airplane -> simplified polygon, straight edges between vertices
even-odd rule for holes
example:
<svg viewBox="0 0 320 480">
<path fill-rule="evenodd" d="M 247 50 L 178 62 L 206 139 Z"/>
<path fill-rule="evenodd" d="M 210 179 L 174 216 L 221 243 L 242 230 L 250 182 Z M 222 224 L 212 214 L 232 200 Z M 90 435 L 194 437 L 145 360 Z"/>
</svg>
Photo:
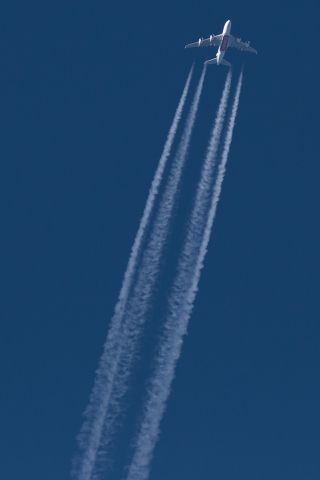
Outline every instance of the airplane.
<svg viewBox="0 0 320 480">
<path fill-rule="evenodd" d="M 210 37 L 205 39 L 199 38 L 198 42 L 191 43 L 186 45 L 185 48 L 201 47 L 210 46 L 218 46 L 218 50 L 215 58 L 206 61 L 205 64 L 214 64 L 219 65 L 221 64 L 226 66 L 231 67 L 231 63 L 227 61 L 223 58 L 226 51 L 229 47 L 233 47 L 241 50 L 257 54 L 257 50 L 256 50 L 250 46 L 250 42 L 243 42 L 241 38 L 237 38 L 230 34 L 231 28 L 231 21 L 229 20 L 225 23 L 222 34 L 216 35 L 210 35 Z"/>
</svg>

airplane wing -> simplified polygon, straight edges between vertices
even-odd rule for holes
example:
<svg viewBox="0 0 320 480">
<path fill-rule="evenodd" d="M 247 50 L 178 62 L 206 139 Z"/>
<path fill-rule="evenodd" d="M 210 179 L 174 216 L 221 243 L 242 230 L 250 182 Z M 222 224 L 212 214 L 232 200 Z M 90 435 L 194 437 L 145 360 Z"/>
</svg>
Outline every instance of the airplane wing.
<svg viewBox="0 0 320 480">
<path fill-rule="evenodd" d="M 257 50 L 250 46 L 250 42 L 244 42 L 239 38 L 235 38 L 237 37 L 230 36 L 229 42 L 228 46 L 231 47 L 236 48 L 240 50 L 258 54 L 257 53 Z"/>
<path fill-rule="evenodd" d="M 211 36 L 205 39 L 201 38 L 196 42 L 192 43 L 186 45 L 185 48 L 203 47 L 210 46 L 217 46 L 219 45 L 221 41 L 222 35 L 211 35 Z"/>
</svg>

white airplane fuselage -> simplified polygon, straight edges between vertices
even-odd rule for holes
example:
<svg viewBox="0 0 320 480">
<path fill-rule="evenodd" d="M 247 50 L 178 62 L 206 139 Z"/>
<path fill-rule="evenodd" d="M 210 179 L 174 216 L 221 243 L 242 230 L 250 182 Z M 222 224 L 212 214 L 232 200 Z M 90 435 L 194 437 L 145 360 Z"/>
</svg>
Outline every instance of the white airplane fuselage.
<svg viewBox="0 0 320 480">
<path fill-rule="evenodd" d="M 217 52 L 216 57 L 217 61 L 217 65 L 220 65 L 221 62 L 228 47 L 229 41 L 229 37 L 231 30 L 231 21 L 229 20 L 225 23 L 222 34 L 222 39 Z"/>
</svg>

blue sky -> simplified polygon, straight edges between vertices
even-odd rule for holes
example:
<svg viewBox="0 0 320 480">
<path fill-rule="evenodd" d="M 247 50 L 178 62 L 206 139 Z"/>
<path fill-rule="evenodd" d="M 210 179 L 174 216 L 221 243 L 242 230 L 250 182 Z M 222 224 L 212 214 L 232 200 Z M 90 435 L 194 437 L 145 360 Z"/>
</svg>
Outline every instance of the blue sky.
<svg viewBox="0 0 320 480">
<path fill-rule="evenodd" d="M 260 480 L 289 478 L 315 480 L 319 478 L 319 333 L 319 206 L 318 97 L 317 35 L 319 12 L 314 3 L 269 2 L 263 5 L 256 2 L 125 2 L 112 5 L 102 2 L 12 2 L 0 6 L 1 246 L 1 333 L 0 337 L 1 375 L 1 478 L 12 480 L 20 478 L 67 480 L 78 431 L 131 246 L 155 167 L 191 61 L 196 58 L 198 74 L 202 61 L 213 53 L 184 51 L 183 44 L 220 31 L 225 20 L 231 18 L 233 33 L 251 41 L 260 53 L 256 58 L 227 52 L 236 69 L 245 64 L 244 88 L 223 193 L 197 300 L 155 456 L 151 480 L 204 478 Z M 208 68 L 202 106 L 202 118 L 213 117 L 226 73 L 225 69 Z M 201 162 L 209 127 L 208 121 L 201 121 L 191 151 L 190 162 Z"/>
</svg>

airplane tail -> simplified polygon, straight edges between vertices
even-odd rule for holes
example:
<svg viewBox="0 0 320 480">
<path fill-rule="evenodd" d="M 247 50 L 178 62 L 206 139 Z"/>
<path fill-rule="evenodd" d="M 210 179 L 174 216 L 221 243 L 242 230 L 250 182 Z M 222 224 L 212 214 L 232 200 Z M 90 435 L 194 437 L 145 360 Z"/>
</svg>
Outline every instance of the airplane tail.
<svg viewBox="0 0 320 480">
<path fill-rule="evenodd" d="M 215 58 L 208 60 L 204 63 L 207 65 L 212 64 L 217 64 L 217 59 Z M 231 67 L 231 63 L 223 59 L 222 59 L 220 63 L 225 66 L 230 67 Z"/>
<path fill-rule="evenodd" d="M 213 64 L 217 64 L 217 60 L 218 59 L 214 58 L 213 59 L 205 61 L 205 65 Z"/>
<path fill-rule="evenodd" d="M 223 59 L 222 58 L 221 64 L 227 66 L 227 67 L 231 67 L 231 63 Z"/>
</svg>

